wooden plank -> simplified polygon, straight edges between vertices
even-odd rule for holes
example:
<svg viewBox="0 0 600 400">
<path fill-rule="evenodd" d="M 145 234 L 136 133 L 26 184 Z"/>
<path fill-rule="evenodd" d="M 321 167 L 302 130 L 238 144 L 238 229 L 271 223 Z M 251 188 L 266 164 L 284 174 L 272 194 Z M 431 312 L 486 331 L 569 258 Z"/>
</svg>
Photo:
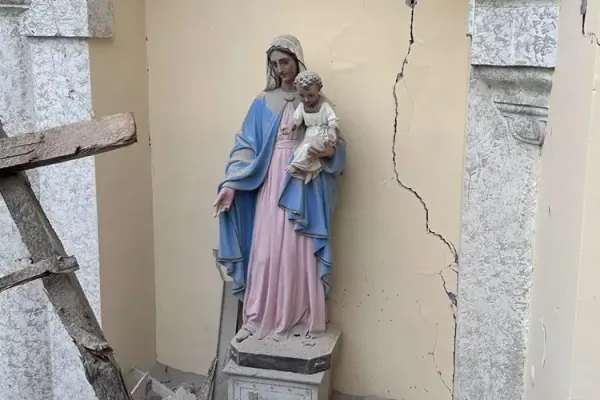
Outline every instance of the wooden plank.
<svg viewBox="0 0 600 400">
<path fill-rule="evenodd" d="M 11 288 L 30 282 L 34 280 L 49 276 L 53 274 L 62 274 L 76 272 L 79 268 L 75 257 L 69 257 L 65 258 L 59 257 L 54 257 L 52 258 L 43 260 L 32 265 L 0 278 L 0 293 Z"/>
<path fill-rule="evenodd" d="M 17 172 L 98 154 L 133 144 L 137 141 L 135 120 L 132 113 L 124 113 L 55 128 L 40 132 L 0 138 L 0 175 L 13 174 Z"/>
<path fill-rule="evenodd" d="M 46 292 L 60 319 L 79 350 L 87 378 L 93 388 L 99 400 L 130 400 L 120 369 L 114 358 L 112 349 L 106 341 L 92 309 L 75 274 L 54 274 L 42 279 Z M 59 256 L 66 257 L 65 251 L 60 240 L 53 229 L 26 179 L 20 174 L 6 178 L 0 178 L 0 192 L 20 232 L 22 239 L 29 251 L 34 262 L 40 261 L 46 258 Z"/>
<path fill-rule="evenodd" d="M 227 377 L 223 370 L 229 360 L 229 353 L 230 344 L 237 332 L 238 315 L 240 306 L 240 301 L 232 292 L 233 283 L 231 278 L 227 276 L 224 268 L 218 261 L 218 250 L 213 248 L 213 255 L 217 269 L 223 282 L 221 313 L 217 351 L 217 363 L 214 380 L 212 395 L 213 400 L 227 399 L 228 395 L 228 386 Z"/>
<path fill-rule="evenodd" d="M 99 400 L 131 400 L 120 369 L 114 357 L 112 349 L 106 340 L 87 298 L 75 274 L 54 274 L 42 279 L 45 290 L 61 321 L 80 353 L 86 376 Z M 0 179 L 0 192 L 27 248 L 34 263 L 53 257 L 67 257 L 64 247 L 48 219 L 23 172 Z M 0 138 L 7 137 L 0 122 Z"/>
<path fill-rule="evenodd" d="M 197 400 L 209 400 L 212 398 L 214 385 L 215 381 L 216 372 L 218 364 L 218 359 L 216 356 L 211 363 L 206 378 L 197 394 Z"/>
<path fill-rule="evenodd" d="M 238 310 L 240 303 L 238 299 L 232 292 L 233 282 L 223 282 L 223 286 L 221 310 L 221 316 L 217 349 L 218 367 L 215 374 L 215 379 L 212 400 L 226 399 L 228 395 L 228 384 L 227 377 L 223 370 L 229 360 L 229 354 L 230 344 L 237 332 L 237 328 Z"/>
</svg>

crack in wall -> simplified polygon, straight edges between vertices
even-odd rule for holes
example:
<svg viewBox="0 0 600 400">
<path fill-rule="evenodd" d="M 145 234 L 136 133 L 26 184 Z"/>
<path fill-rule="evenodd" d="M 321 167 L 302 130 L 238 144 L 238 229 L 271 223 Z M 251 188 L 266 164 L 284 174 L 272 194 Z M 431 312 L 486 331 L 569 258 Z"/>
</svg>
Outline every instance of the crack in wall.
<svg viewBox="0 0 600 400">
<path fill-rule="evenodd" d="M 398 84 L 403 81 L 406 67 L 414 42 L 414 21 L 416 0 L 410 0 L 411 12 L 409 46 L 401 67 L 401 71 L 397 75 L 393 87 L 393 95 L 395 106 L 395 114 L 393 128 L 392 158 L 394 170 L 394 177 L 397 183 L 404 189 L 410 192 L 421 204 L 425 212 L 425 225 L 427 233 L 436 237 L 446 245 L 453 257 L 453 261 L 440 272 L 446 269 L 450 269 L 457 273 L 455 266 L 458 265 L 458 253 L 453 243 L 441 234 L 431 229 L 429 221 L 429 208 L 421 195 L 413 188 L 404 183 L 400 177 L 398 167 L 397 160 L 396 145 L 398 133 L 399 101 L 396 93 Z M 453 305 L 456 302 L 454 293 L 446 291 Z"/>
<path fill-rule="evenodd" d="M 420 203 L 425 213 L 425 228 L 428 235 L 433 235 L 443 243 L 448 249 L 452 255 L 452 261 L 436 274 L 440 276 L 442 283 L 442 287 L 450 303 L 450 307 L 454 321 L 454 346 L 456 342 L 456 328 L 457 294 L 448 289 L 446 280 L 443 275 L 444 271 L 449 269 L 458 275 L 457 267 L 458 265 L 458 253 L 454 244 L 444 236 L 430 227 L 429 214 L 429 209 L 425 201 L 416 189 L 404 183 L 400 176 L 397 159 L 396 145 L 398 134 L 399 102 L 397 92 L 397 88 L 400 83 L 404 84 L 405 72 L 405 68 L 409 63 L 409 59 L 415 40 L 414 34 L 415 12 L 417 0 L 406 0 L 406 4 L 411 8 L 408 47 L 400 69 L 393 85 L 393 95 L 395 107 L 395 111 L 393 127 L 392 150 L 392 159 L 394 171 L 394 178 L 397 184 L 403 189 L 411 193 Z M 453 393 L 453 385 L 455 377 L 455 372 L 453 369 L 452 380 L 452 387 L 445 382 L 440 369 L 435 358 L 435 353 L 437 346 L 439 332 L 436 332 L 436 339 L 433 350 L 429 353 L 432 357 L 436 371 L 442 382 L 449 392 L 452 397 Z M 453 366 L 455 363 L 455 346 L 453 352 Z"/>
<path fill-rule="evenodd" d="M 453 313 L 454 319 L 456 319 L 456 309 L 458 304 L 457 299 L 457 295 L 453 292 L 448 290 L 446 281 L 443 275 L 443 270 L 449 269 L 458 275 L 458 271 L 454 268 L 453 263 L 440 270 L 437 274 L 441 277 L 442 282 L 442 286 L 446 294 L 450 301 L 451 305 L 451 309 Z"/>
<path fill-rule="evenodd" d="M 581 32 L 583 36 L 588 38 L 597 45 L 600 46 L 600 40 L 597 35 L 593 32 L 589 32 L 585 30 L 586 26 L 587 6 L 587 0 L 581 0 L 580 11 L 582 18 Z"/>
<path fill-rule="evenodd" d="M 437 362 L 436 357 L 436 351 L 438 343 L 439 337 L 439 326 L 436 322 L 436 337 L 433 349 L 432 351 L 428 353 L 432 358 L 433 363 L 437 373 L 439 377 L 443 384 L 451 395 L 452 395 L 452 390 L 449 385 L 448 385 L 444 379 L 440 368 Z"/>
</svg>

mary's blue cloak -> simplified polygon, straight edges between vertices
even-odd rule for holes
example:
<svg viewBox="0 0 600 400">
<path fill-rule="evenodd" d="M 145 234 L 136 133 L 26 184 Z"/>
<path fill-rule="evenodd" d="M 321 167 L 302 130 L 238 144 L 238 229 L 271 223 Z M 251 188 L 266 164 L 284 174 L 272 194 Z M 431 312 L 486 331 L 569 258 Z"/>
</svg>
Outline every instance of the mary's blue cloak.
<svg viewBox="0 0 600 400">
<path fill-rule="evenodd" d="M 233 293 L 243 300 L 247 277 L 255 214 L 257 192 L 264 180 L 269 167 L 284 104 L 273 110 L 273 106 L 267 104 L 268 92 L 257 97 L 253 102 L 242 125 L 241 132 L 236 135 L 235 144 L 225 169 L 225 177 L 218 187 L 219 192 L 224 186 L 235 190 L 234 201 L 228 212 L 221 213 L 219 217 L 220 230 L 218 261 L 226 267 L 228 275 L 233 279 Z M 324 162 L 324 171 L 307 185 L 286 173 L 284 189 L 280 195 L 279 206 L 287 212 L 288 220 L 294 224 L 295 230 L 298 234 L 312 237 L 314 241 L 314 254 L 319 259 L 320 276 L 327 294 L 329 289 L 328 276 L 332 268 L 332 253 L 330 241 L 331 228 L 330 223 L 337 195 L 335 178 L 343 172 L 346 154 L 344 141 L 339 139 L 335 155 Z"/>
</svg>

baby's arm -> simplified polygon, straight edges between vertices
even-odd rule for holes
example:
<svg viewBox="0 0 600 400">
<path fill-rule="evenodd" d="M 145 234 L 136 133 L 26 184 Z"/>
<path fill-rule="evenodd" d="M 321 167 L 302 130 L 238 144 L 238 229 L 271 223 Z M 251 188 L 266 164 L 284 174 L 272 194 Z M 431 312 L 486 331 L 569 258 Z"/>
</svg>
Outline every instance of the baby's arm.
<svg viewBox="0 0 600 400">
<path fill-rule="evenodd" d="M 339 120 L 335 112 L 332 107 L 328 103 L 324 103 L 323 106 L 325 109 L 327 119 L 328 129 L 329 144 L 333 146 L 337 141 L 337 130 L 339 126 Z"/>
<path fill-rule="evenodd" d="M 304 122 L 304 106 L 301 102 L 294 111 L 293 120 L 294 126 L 297 128 L 299 126 Z"/>
</svg>

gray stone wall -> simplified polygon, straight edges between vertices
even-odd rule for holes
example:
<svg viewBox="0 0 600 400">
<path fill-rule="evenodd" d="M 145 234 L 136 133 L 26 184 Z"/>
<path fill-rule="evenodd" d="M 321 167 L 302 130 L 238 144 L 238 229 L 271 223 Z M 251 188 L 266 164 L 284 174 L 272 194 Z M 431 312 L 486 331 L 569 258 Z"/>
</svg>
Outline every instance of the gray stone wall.
<svg viewBox="0 0 600 400">
<path fill-rule="evenodd" d="M 473 0 L 471 4 L 469 30 L 472 40 L 467 132 L 464 177 L 459 268 L 454 400 L 517 400 L 523 398 L 526 348 L 532 275 L 532 257 L 537 196 L 537 170 L 545 133 L 557 40 L 558 2 L 544 0 Z"/>
<path fill-rule="evenodd" d="M 87 36 L 107 36 L 112 28 L 111 10 L 108 3 L 95 0 L 0 0 L 0 117 L 9 136 L 88 119 L 92 117 Z M 3 361 L 0 365 L 0 399 L 5 400 L 21 399 L 42 400 L 57 399 L 88 400 L 96 398 L 84 375 L 78 353 L 47 300 L 40 282 L 36 282 L 0 294 L 0 349 Z M 90 158 L 44 168 L 28 173 L 34 189 L 68 252 L 77 258 L 82 269 L 77 273 L 96 314 L 100 318 L 100 305 L 94 159 Z M 4 204 L 0 199 L 0 274 L 4 275 L 18 268 L 29 256 L 9 215 Z"/>
</svg>

